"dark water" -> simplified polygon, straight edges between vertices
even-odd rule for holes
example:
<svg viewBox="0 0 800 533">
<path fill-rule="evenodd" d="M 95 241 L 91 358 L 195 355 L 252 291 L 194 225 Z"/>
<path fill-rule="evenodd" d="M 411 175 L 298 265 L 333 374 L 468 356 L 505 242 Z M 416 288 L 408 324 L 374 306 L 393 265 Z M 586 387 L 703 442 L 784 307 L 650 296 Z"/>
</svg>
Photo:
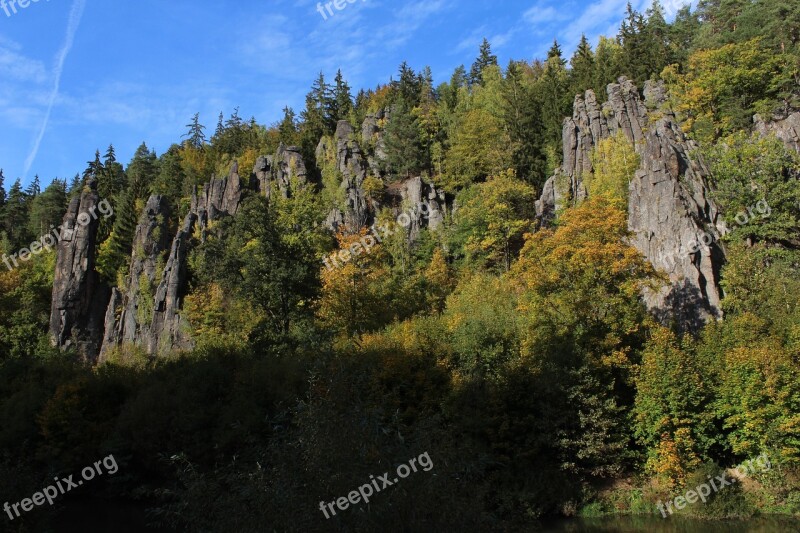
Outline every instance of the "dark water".
<svg viewBox="0 0 800 533">
<path fill-rule="evenodd" d="M 759 517 L 746 520 L 728 521 L 711 521 L 671 517 L 664 519 L 659 516 L 622 516 L 624 517 L 580 518 L 559 521 L 548 525 L 542 530 L 551 533 L 630 533 L 639 532 L 720 533 L 787 533 L 800 532 L 800 519 L 784 517 Z"/>
</svg>

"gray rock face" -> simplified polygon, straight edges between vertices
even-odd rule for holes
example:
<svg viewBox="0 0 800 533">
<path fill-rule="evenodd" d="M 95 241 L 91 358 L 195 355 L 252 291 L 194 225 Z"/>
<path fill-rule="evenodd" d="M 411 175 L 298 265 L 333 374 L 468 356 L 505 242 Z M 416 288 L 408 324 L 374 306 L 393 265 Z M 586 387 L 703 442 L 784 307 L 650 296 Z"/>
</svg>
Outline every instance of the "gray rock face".
<svg viewBox="0 0 800 533">
<path fill-rule="evenodd" d="M 332 139 L 323 138 L 318 145 L 316 152 L 317 161 L 333 162 L 336 170 L 343 178 L 340 186 L 344 193 L 345 204 L 342 209 L 333 209 L 327 220 L 329 229 L 336 230 L 343 225 L 351 231 L 356 231 L 370 222 L 371 214 L 376 209 L 378 205 L 371 205 L 363 189 L 363 185 L 368 173 L 368 163 L 362 150 L 355 138 L 355 129 L 346 121 L 339 121 L 336 131 Z"/>
<path fill-rule="evenodd" d="M 71 201 L 64 218 L 57 254 L 50 319 L 50 335 L 52 344 L 62 349 L 74 347 L 85 360 L 94 362 L 98 356 L 103 334 L 104 302 L 108 300 L 109 290 L 101 282 L 95 269 L 96 235 L 99 224 L 97 214 L 99 196 L 96 191 L 96 183 L 91 179 L 82 194 Z"/>
<path fill-rule="evenodd" d="M 280 193 L 285 199 L 291 195 L 293 181 L 299 184 L 304 184 L 308 182 L 308 173 L 299 147 L 286 146 L 282 142 L 274 156 L 260 156 L 254 166 L 253 175 L 259 191 L 269 199 L 273 194 Z"/>
<path fill-rule="evenodd" d="M 422 228 L 429 227 L 435 230 L 443 223 L 447 209 L 445 194 L 424 181 L 419 176 L 390 184 L 383 200 L 370 199 L 364 191 L 363 183 L 369 174 L 379 176 L 380 172 L 357 141 L 355 129 L 346 121 L 340 121 L 332 139 L 323 138 L 317 148 L 316 155 L 318 162 L 331 162 L 342 177 L 341 187 L 345 201 L 344 209 L 333 209 L 326 220 L 327 227 L 335 232 L 343 228 L 346 232 L 357 232 L 361 227 L 373 225 L 375 214 L 383 207 L 390 207 L 396 216 L 406 215 L 411 219 L 407 228 L 409 240 L 416 240 Z M 384 112 L 366 117 L 361 133 L 364 143 L 377 143 L 383 138 L 379 124 L 386 116 Z M 376 158 L 381 157 L 376 148 Z"/>
<path fill-rule="evenodd" d="M 773 134 L 784 143 L 787 147 L 796 151 L 800 152 L 800 112 L 796 112 L 783 119 L 770 121 L 768 122 L 762 119 L 759 115 L 755 115 L 754 120 L 756 131 L 765 136 L 769 134 Z"/>
<path fill-rule="evenodd" d="M 182 227 L 174 238 L 160 282 L 155 294 L 152 319 L 150 341 L 148 348 L 148 353 L 162 353 L 174 350 L 187 350 L 192 348 L 194 344 L 188 333 L 188 323 L 181 313 L 182 295 L 187 283 L 187 259 L 191 244 L 193 229 L 198 216 L 190 212 L 186 217 Z"/>
<path fill-rule="evenodd" d="M 657 268 L 668 273 L 669 283 L 656 292 L 643 295 L 648 307 L 665 322 L 675 319 L 684 329 L 695 329 L 711 319 L 721 317 L 719 271 L 724 261 L 724 251 L 719 244 L 719 237 L 726 230 L 716 207 L 708 196 L 708 169 L 692 155 L 697 145 L 685 137 L 672 113 L 660 107 L 667 97 L 663 84 L 647 82 L 644 91 L 646 106 L 633 83 L 621 77 L 618 83 L 608 85 L 608 101 L 600 107 L 593 92 L 589 91 L 575 99 L 573 116 L 564 120 L 563 137 L 563 165 L 544 186 L 543 193 L 536 205 L 538 215 L 544 224 L 550 222 L 561 207 L 584 198 L 586 194 L 581 178 L 592 171 L 591 152 L 601 140 L 622 132 L 640 156 L 640 167 L 630 183 L 629 212 L 629 228 L 633 235 L 632 244 Z M 647 107 L 658 110 L 651 114 Z"/>
<path fill-rule="evenodd" d="M 105 317 L 114 321 L 105 323 L 105 337 L 100 360 L 106 360 L 109 349 L 122 344 L 132 344 L 142 347 L 149 353 L 153 353 L 150 349 L 154 342 L 154 336 L 151 327 L 153 319 L 155 290 L 162 276 L 165 253 L 169 246 L 169 230 L 168 226 L 169 210 L 166 200 L 160 196 L 150 196 L 136 229 L 131 262 L 129 273 L 124 290 L 115 289 Z"/>
</svg>

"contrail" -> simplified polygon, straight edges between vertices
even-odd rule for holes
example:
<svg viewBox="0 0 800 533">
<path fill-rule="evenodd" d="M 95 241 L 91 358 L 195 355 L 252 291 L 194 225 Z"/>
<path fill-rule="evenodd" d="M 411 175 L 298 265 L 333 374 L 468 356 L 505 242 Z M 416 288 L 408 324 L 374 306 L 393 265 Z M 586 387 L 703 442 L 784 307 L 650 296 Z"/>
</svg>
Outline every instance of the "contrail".
<svg viewBox="0 0 800 533">
<path fill-rule="evenodd" d="M 37 155 L 42 139 L 47 128 L 51 112 L 58 94 L 60 85 L 60 80 L 66 58 L 73 44 L 73 39 L 81 20 L 85 5 L 86 0 L 75 0 L 71 8 L 68 22 L 66 38 L 64 44 L 56 56 L 54 71 L 54 86 L 50 96 L 47 110 L 40 130 L 31 152 L 25 161 L 24 172 L 24 176 L 27 177 L 29 171 Z"/>
</svg>

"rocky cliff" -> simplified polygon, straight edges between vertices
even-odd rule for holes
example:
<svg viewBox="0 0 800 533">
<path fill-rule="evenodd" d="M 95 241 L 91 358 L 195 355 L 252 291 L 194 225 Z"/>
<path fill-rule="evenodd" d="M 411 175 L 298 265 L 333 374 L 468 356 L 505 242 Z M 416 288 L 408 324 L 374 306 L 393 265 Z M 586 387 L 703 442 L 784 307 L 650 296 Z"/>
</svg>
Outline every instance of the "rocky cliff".
<svg viewBox="0 0 800 533">
<path fill-rule="evenodd" d="M 89 180 L 80 196 L 73 198 L 64 217 L 57 253 L 52 299 L 50 323 L 50 335 L 52 344 L 61 348 L 75 347 L 80 355 L 90 361 L 94 361 L 100 348 L 103 327 L 104 303 L 108 301 L 108 288 L 103 285 L 95 269 L 96 247 L 96 236 L 98 228 L 97 208 L 100 200 L 94 180 Z"/>
<path fill-rule="evenodd" d="M 575 98 L 573 116 L 564 120 L 563 131 L 563 164 L 544 186 L 542 197 L 537 203 L 537 213 L 546 225 L 560 208 L 587 195 L 582 178 L 592 171 L 591 153 L 601 140 L 622 132 L 640 157 L 640 165 L 629 185 L 629 228 L 632 233 L 632 244 L 658 269 L 667 273 L 669 282 L 658 290 L 644 294 L 646 305 L 664 322 L 676 321 L 684 329 L 694 330 L 710 319 L 721 318 L 719 272 L 724 260 L 724 251 L 718 239 L 726 230 L 718 210 L 709 197 L 708 169 L 694 153 L 698 146 L 683 134 L 674 115 L 665 105 L 664 85 L 649 82 L 645 85 L 643 98 L 633 83 L 623 77 L 618 82 L 607 87 L 608 100 L 601 106 L 592 90 Z"/>
</svg>

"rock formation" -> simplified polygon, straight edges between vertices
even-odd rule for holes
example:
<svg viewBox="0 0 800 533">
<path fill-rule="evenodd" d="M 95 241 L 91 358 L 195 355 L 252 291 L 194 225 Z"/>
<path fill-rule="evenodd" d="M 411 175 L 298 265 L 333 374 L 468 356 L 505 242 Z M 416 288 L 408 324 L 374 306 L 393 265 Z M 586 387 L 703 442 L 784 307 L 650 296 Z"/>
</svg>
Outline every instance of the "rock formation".
<svg viewBox="0 0 800 533">
<path fill-rule="evenodd" d="M 759 115 L 755 115 L 754 120 L 756 131 L 762 135 L 775 134 L 787 147 L 800 153 L 800 112 L 796 112 L 789 115 L 788 117 L 767 122 L 762 119 Z"/>
<path fill-rule="evenodd" d="M 621 77 L 618 83 L 607 86 L 608 100 L 600 107 L 592 90 L 575 98 L 573 116 L 564 120 L 563 135 L 563 164 L 544 186 L 542 196 L 537 203 L 537 214 L 546 225 L 560 208 L 587 195 L 581 178 L 592 171 L 591 153 L 600 141 L 621 131 L 640 156 L 640 166 L 629 186 L 629 228 L 633 235 L 632 244 L 658 269 L 668 273 L 669 283 L 656 292 L 647 292 L 644 296 L 646 304 L 663 322 L 674 321 L 683 328 L 693 330 L 709 320 L 721 317 L 720 303 L 722 292 L 719 283 L 719 271 L 724 261 L 724 253 L 718 238 L 726 231 L 721 216 L 708 194 L 708 171 L 703 162 L 694 156 L 697 145 L 683 134 L 674 115 L 663 106 L 666 94 L 663 84 L 646 82 L 643 101 L 633 83 Z"/>
<path fill-rule="evenodd" d="M 333 168 L 342 179 L 340 187 L 344 198 L 344 205 L 333 209 L 329 215 L 326 224 L 333 231 L 343 228 L 347 231 L 354 232 L 365 226 L 373 225 L 375 214 L 382 208 L 390 208 L 395 216 L 407 215 L 412 219 L 408 229 L 408 238 L 413 241 L 417 238 L 421 229 L 427 227 L 435 229 L 441 225 L 447 211 L 447 200 L 444 193 L 418 176 L 388 184 L 383 198 L 369 198 L 363 186 L 366 178 L 370 175 L 377 177 L 382 175 L 381 166 L 386 156 L 383 150 L 383 132 L 381 128 L 387 116 L 387 112 L 380 112 L 366 117 L 361 129 L 361 143 L 373 150 L 372 154 L 358 143 L 355 129 L 346 121 L 339 121 L 333 138 L 322 138 L 316 150 L 317 161 Z"/>
<path fill-rule="evenodd" d="M 222 179 L 212 179 L 199 194 L 193 195 L 190 210 L 176 234 L 171 239 L 169 207 L 161 196 L 151 196 L 137 226 L 128 278 L 124 288 L 113 288 L 105 315 L 105 326 L 100 359 L 107 358 L 111 349 L 126 344 L 140 347 L 153 357 L 174 350 L 190 350 L 193 344 L 188 332 L 188 324 L 181 312 L 187 281 L 187 260 L 195 229 L 203 240 L 210 223 L 224 216 L 234 216 L 238 211 L 245 188 L 238 174 L 238 164 L 234 164 L 228 176 Z"/>
<path fill-rule="evenodd" d="M 99 225 L 97 211 L 99 199 L 95 180 L 89 180 L 81 195 L 72 199 L 63 220 L 57 254 L 51 306 L 50 333 L 52 345 L 64 349 L 75 346 L 81 356 L 92 362 L 96 359 L 102 337 L 102 324 L 104 312 L 104 303 L 108 298 L 108 289 L 103 286 L 95 269 L 96 245 L 96 233 Z"/>
</svg>

